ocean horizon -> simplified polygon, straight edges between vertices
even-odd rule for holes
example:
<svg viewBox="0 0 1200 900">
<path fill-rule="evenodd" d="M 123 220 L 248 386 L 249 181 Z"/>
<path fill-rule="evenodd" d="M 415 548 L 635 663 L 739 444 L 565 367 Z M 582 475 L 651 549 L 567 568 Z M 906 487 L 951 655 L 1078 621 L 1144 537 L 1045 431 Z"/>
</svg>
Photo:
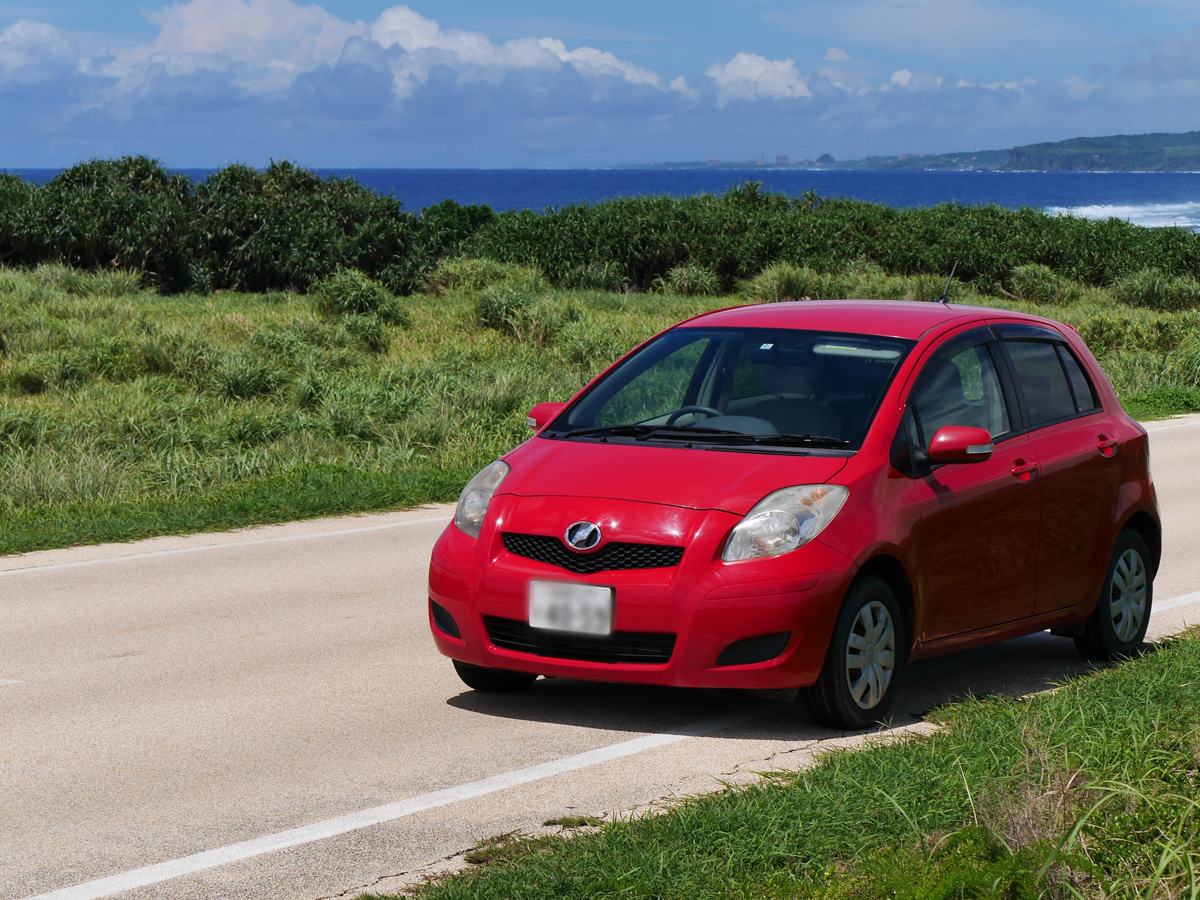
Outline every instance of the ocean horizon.
<svg viewBox="0 0 1200 900">
<path fill-rule="evenodd" d="M 477 169 L 340 168 L 311 167 L 320 177 L 350 177 L 372 190 L 397 197 L 413 213 L 451 198 L 461 204 L 485 204 L 496 210 L 546 210 L 579 203 L 596 203 L 621 197 L 653 195 L 687 196 L 703 193 L 722 193 L 747 181 L 760 181 L 765 189 L 799 197 L 810 190 L 825 198 L 844 197 L 909 209 L 952 202 L 966 205 L 993 204 L 1009 208 L 1032 207 L 1051 213 L 1098 219 L 1114 217 L 1149 227 L 1180 227 L 1200 233 L 1200 172 L 1067 172 L 793 169 L 766 167 L 728 168 Z M 42 184 L 63 170 L 55 168 L 12 168 L 0 170 Z M 172 168 L 196 181 L 204 181 L 216 168 Z"/>
</svg>

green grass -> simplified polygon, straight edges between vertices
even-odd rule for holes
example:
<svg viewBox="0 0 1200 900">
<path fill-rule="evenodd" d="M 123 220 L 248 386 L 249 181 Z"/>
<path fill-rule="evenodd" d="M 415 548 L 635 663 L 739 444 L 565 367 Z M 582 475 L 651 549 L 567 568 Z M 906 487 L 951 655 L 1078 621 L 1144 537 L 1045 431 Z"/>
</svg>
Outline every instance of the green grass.
<svg viewBox="0 0 1200 900">
<path fill-rule="evenodd" d="M 123 540 L 453 500 L 464 482 L 484 464 L 526 438 L 525 413 L 536 402 L 566 399 L 606 365 L 660 328 L 701 311 L 761 299 L 872 296 L 933 300 L 943 287 L 934 276 L 894 277 L 873 263 L 856 262 L 829 273 L 781 263 L 741 286 L 738 295 L 700 296 L 711 287 L 702 270 L 681 271 L 654 293 L 555 288 L 533 268 L 457 260 L 432 273 L 426 292 L 397 298 L 353 271 L 325 281 L 312 295 L 215 293 L 160 296 L 120 273 L 92 274 L 52 265 L 31 271 L 0 269 L 0 551 L 4 554 L 89 542 Z M 953 299 L 1040 312 L 1076 325 L 1094 348 L 1131 413 L 1146 417 L 1200 410 L 1200 310 L 1167 311 L 1121 304 L 1105 289 L 1076 285 L 1035 267 L 1026 267 L 1002 296 L 985 296 L 959 285 Z"/>
<path fill-rule="evenodd" d="M 417 891 L 421 900 L 463 900 L 482 897 L 533 898 L 893 898 L 1033 897 L 1200 898 L 1200 638 L 1193 632 L 1139 659 L 1068 681 L 1055 691 L 1022 698 L 976 698 L 933 712 L 943 730 L 854 751 L 833 751 L 811 770 L 771 775 L 759 783 L 684 802 L 666 812 L 617 821 L 592 834 L 537 838 L 521 854 L 507 839 L 504 854 L 488 857 L 490 864 Z"/>
</svg>

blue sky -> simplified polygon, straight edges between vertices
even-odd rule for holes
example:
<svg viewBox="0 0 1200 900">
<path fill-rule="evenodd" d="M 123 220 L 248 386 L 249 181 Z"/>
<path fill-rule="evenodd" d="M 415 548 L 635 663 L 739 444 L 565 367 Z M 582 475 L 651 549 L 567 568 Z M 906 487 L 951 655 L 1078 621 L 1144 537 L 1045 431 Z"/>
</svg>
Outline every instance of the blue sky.
<svg viewBox="0 0 1200 900">
<path fill-rule="evenodd" d="M 409 6 L 359 0 L 312 4 L 297 0 L 191 0 L 166 6 L 134 0 L 0 0 L 0 167 L 60 166 L 88 157 L 146 153 L 177 167 L 288 158 L 309 166 L 593 166 L 673 160 L 836 156 L 987 149 L 1083 135 L 1200 129 L 1200 3 L 1195 0 L 1100 0 L 1039 3 L 1005 0 L 614 0 L 585 4 L 529 0 L 414 0 Z"/>
</svg>

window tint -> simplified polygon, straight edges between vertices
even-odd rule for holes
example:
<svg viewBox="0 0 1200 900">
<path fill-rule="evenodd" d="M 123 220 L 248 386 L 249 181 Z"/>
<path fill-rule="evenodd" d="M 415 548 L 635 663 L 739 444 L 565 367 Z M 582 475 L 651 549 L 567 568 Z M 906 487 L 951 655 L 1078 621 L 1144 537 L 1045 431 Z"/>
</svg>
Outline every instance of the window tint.
<svg viewBox="0 0 1200 900">
<path fill-rule="evenodd" d="M 1026 403 L 1031 425 L 1035 427 L 1044 423 L 1071 416 L 1076 413 L 1075 401 L 1055 345 L 1050 342 L 1006 341 L 1006 346 L 1015 368 L 1018 382 Z"/>
<path fill-rule="evenodd" d="M 1060 345 L 1057 349 L 1074 395 L 1077 410 L 1083 412 L 1098 408 L 1099 404 L 1092 386 L 1076 357 L 1067 347 Z"/>
<path fill-rule="evenodd" d="M 970 426 L 987 429 L 994 439 L 1010 431 L 1011 426 L 992 355 L 986 343 L 968 346 L 958 343 L 941 351 L 926 364 L 908 402 L 921 445 L 927 449 L 933 436 L 939 428 L 947 426 Z"/>
</svg>

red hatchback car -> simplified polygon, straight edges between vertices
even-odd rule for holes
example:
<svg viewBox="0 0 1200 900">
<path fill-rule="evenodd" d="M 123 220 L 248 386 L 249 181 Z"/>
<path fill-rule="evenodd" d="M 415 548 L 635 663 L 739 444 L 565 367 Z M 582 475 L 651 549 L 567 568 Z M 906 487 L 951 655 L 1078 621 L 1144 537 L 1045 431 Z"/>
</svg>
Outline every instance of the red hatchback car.
<svg viewBox="0 0 1200 900">
<path fill-rule="evenodd" d="M 1145 430 L 1124 412 L 1094 358 L 1074 330 L 1049 320 L 999 310 L 917 302 L 807 301 L 734 308 L 697 316 L 661 333 L 626 355 L 565 404 L 539 404 L 529 416 L 537 435 L 479 473 L 462 492 L 455 517 L 433 550 L 429 576 L 430 622 L 434 639 L 468 686 L 483 691 L 519 690 L 539 675 L 689 687 L 804 690 L 809 709 L 820 723 L 861 728 L 885 716 L 906 662 L 1047 629 L 1070 636 L 1090 659 L 1131 655 L 1145 636 L 1162 539 Z"/>
</svg>

